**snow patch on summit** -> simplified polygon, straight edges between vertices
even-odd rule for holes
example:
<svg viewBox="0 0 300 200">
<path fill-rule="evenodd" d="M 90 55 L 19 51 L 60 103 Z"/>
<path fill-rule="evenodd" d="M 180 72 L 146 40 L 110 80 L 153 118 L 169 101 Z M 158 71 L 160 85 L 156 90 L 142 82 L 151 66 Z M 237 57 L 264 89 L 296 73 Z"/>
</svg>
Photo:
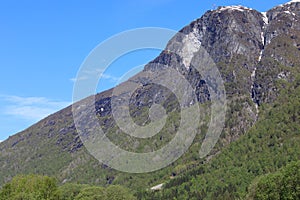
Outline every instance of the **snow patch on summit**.
<svg viewBox="0 0 300 200">
<path fill-rule="evenodd" d="M 217 10 L 220 11 L 225 11 L 227 10 L 232 11 L 234 10 L 242 12 L 252 10 L 254 9 L 249 8 L 239 5 L 237 6 L 226 6 L 222 7 L 219 9 Z"/>
<path fill-rule="evenodd" d="M 300 0 L 291 0 L 291 1 L 283 5 L 288 5 L 288 4 L 300 2 Z"/>
<path fill-rule="evenodd" d="M 300 2 L 300 0 L 292 0 L 284 4 L 279 5 L 276 7 L 282 7 L 286 5 L 289 5 L 293 3 L 297 3 Z"/>
</svg>

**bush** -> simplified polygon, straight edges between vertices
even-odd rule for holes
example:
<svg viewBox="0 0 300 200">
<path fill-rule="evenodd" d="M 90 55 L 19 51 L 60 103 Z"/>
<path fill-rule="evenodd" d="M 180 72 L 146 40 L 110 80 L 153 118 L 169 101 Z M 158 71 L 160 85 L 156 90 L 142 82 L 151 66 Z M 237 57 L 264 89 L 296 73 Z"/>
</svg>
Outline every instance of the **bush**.
<svg viewBox="0 0 300 200">
<path fill-rule="evenodd" d="M 34 175 L 21 175 L 14 177 L 10 182 L 3 186 L 2 190 L 0 192 L 0 200 L 48 200 L 52 199 L 54 194 L 57 189 L 56 180 L 52 178 L 46 176 Z"/>
</svg>

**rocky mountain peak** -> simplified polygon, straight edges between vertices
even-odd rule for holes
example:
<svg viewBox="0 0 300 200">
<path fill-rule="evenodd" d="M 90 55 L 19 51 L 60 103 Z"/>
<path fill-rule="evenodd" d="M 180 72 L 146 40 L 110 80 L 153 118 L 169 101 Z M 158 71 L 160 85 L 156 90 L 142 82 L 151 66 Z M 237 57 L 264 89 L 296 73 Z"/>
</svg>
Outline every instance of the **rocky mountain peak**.
<svg viewBox="0 0 300 200">
<path fill-rule="evenodd" d="M 270 21 L 273 20 L 277 20 L 283 16 L 296 21 L 300 20 L 298 19 L 300 12 L 299 14 L 299 9 L 300 1 L 296 0 L 294 0 L 284 4 L 280 5 L 273 8 L 267 12 L 267 15 Z"/>
<path fill-rule="evenodd" d="M 182 74 L 193 88 L 200 103 L 206 103 L 211 100 L 206 82 L 201 75 L 192 65 L 191 61 L 200 48 L 205 49 L 217 66 L 224 81 L 229 109 L 226 125 L 220 143 L 225 145 L 237 139 L 258 121 L 258 109 L 261 104 L 271 102 L 275 99 L 279 89 L 278 85 L 285 81 L 293 81 L 293 75 L 300 65 L 299 51 L 300 47 L 300 0 L 294 0 L 263 13 L 241 6 L 228 6 L 208 11 L 200 18 L 192 22 L 181 30 L 169 42 L 165 50 L 156 58 L 144 67 L 144 71 L 151 70 L 160 72 L 161 67 L 172 67 Z M 71 106 L 50 116 L 4 142 L 0 143 L 0 158 L 1 162 L 0 169 L 0 185 L 16 174 L 22 172 L 53 174 L 64 180 L 76 181 L 88 174 L 81 173 L 87 168 L 92 171 L 100 168 L 99 173 L 110 173 L 105 166 L 99 167 L 97 160 L 90 164 L 93 159 L 85 152 L 84 147 L 77 133 L 73 122 Z M 119 139 L 127 149 L 138 147 L 146 151 L 160 145 L 164 138 L 171 137 L 177 125 L 175 124 L 159 137 L 155 138 L 154 145 L 147 141 L 140 141 L 126 138 L 117 127 L 113 118 L 111 108 L 112 89 L 96 95 L 96 106 L 97 116 L 104 131 L 112 134 L 111 138 L 115 138 L 117 144 Z M 146 124 L 148 119 L 147 111 L 154 102 L 168 108 L 168 113 L 177 110 L 179 106 L 175 96 L 168 90 L 152 84 L 148 84 L 146 79 L 141 87 L 133 93 L 130 103 L 130 114 L 137 119 L 137 124 Z M 90 175 L 89 180 L 97 182 L 99 176 Z M 139 73 L 128 81 L 139 80 Z M 87 129 L 89 129 L 89 115 L 86 119 Z M 42 163 L 54 163 L 52 168 Z M 78 176 L 73 176 L 76 171 Z"/>
<path fill-rule="evenodd" d="M 291 4 L 300 2 L 300 0 L 292 0 L 288 2 L 283 5 L 290 5 Z"/>
<path fill-rule="evenodd" d="M 252 11 L 253 9 L 240 5 L 236 5 L 238 6 L 222 6 L 218 7 L 217 11 L 220 12 L 226 11 L 231 12 L 236 11 L 243 12 L 248 11 Z"/>
</svg>

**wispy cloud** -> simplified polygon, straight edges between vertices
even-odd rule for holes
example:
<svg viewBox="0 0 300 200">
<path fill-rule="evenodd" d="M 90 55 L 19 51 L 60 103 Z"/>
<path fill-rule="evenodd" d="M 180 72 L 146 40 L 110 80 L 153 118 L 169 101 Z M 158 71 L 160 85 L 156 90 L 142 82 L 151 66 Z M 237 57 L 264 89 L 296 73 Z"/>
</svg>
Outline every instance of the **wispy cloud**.
<svg viewBox="0 0 300 200">
<path fill-rule="evenodd" d="M 74 82 L 79 81 L 87 80 L 88 78 L 88 76 L 83 76 L 79 77 L 75 78 L 75 77 L 70 79 L 70 81 Z"/>
<path fill-rule="evenodd" d="M 114 76 L 107 74 L 102 74 L 101 78 L 103 79 L 110 80 L 112 82 L 116 82 L 121 78 L 119 77 Z"/>
<path fill-rule="evenodd" d="M 101 75 L 101 79 L 107 80 L 111 82 L 115 83 L 121 78 L 119 77 L 108 74 L 105 74 L 105 73 Z M 88 75 L 82 75 L 76 78 L 71 78 L 70 81 L 74 82 L 78 81 L 82 81 L 87 80 L 89 79 L 88 72 L 86 74 Z"/>
<path fill-rule="evenodd" d="M 37 121 L 63 108 L 71 104 L 69 103 L 71 102 L 57 101 L 52 100 L 42 97 L 24 97 L 8 95 L 0 95 L 0 98 L 4 105 L 3 107 L 2 105 L 3 113 L 4 115 L 15 116 L 13 117 L 21 118 L 32 121 Z"/>
</svg>

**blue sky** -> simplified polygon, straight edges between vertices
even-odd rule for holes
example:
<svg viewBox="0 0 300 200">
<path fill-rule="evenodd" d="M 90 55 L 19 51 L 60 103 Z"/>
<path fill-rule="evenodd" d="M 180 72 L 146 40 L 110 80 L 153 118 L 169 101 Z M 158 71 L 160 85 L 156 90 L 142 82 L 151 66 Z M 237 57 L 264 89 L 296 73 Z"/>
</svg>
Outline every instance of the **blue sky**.
<svg viewBox="0 0 300 200">
<path fill-rule="evenodd" d="M 23 1 L 12 0 L 0 2 L 0 22 L 1 26 L 0 37 L 0 59 L 1 63 L 0 84 L 0 140 L 4 140 L 9 136 L 24 129 L 48 115 L 70 104 L 72 100 L 72 92 L 75 76 L 81 64 L 92 49 L 106 39 L 125 30 L 144 27 L 160 27 L 178 30 L 188 24 L 193 20 L 200 17 L 207 10 L 223 5 L 242 5 L 262 11 L 266 11 L 276 5 L 288 2 L 284 0 L 257 1 L 249 0 L 153 0 L 121 0 L 101 1 L 91 0 L 87 1 L 71 0 L 60 1 L 56 0 L 31 0 Z M 130 55 L 118 63 L 105 74 L 105 80 L 98 90 L 102 90 L 114 86 L 120 76 L 127 71 L 138 65 L 146 63 L 155 57 L 159 52 L 154 50 Z"/>
</svg>

